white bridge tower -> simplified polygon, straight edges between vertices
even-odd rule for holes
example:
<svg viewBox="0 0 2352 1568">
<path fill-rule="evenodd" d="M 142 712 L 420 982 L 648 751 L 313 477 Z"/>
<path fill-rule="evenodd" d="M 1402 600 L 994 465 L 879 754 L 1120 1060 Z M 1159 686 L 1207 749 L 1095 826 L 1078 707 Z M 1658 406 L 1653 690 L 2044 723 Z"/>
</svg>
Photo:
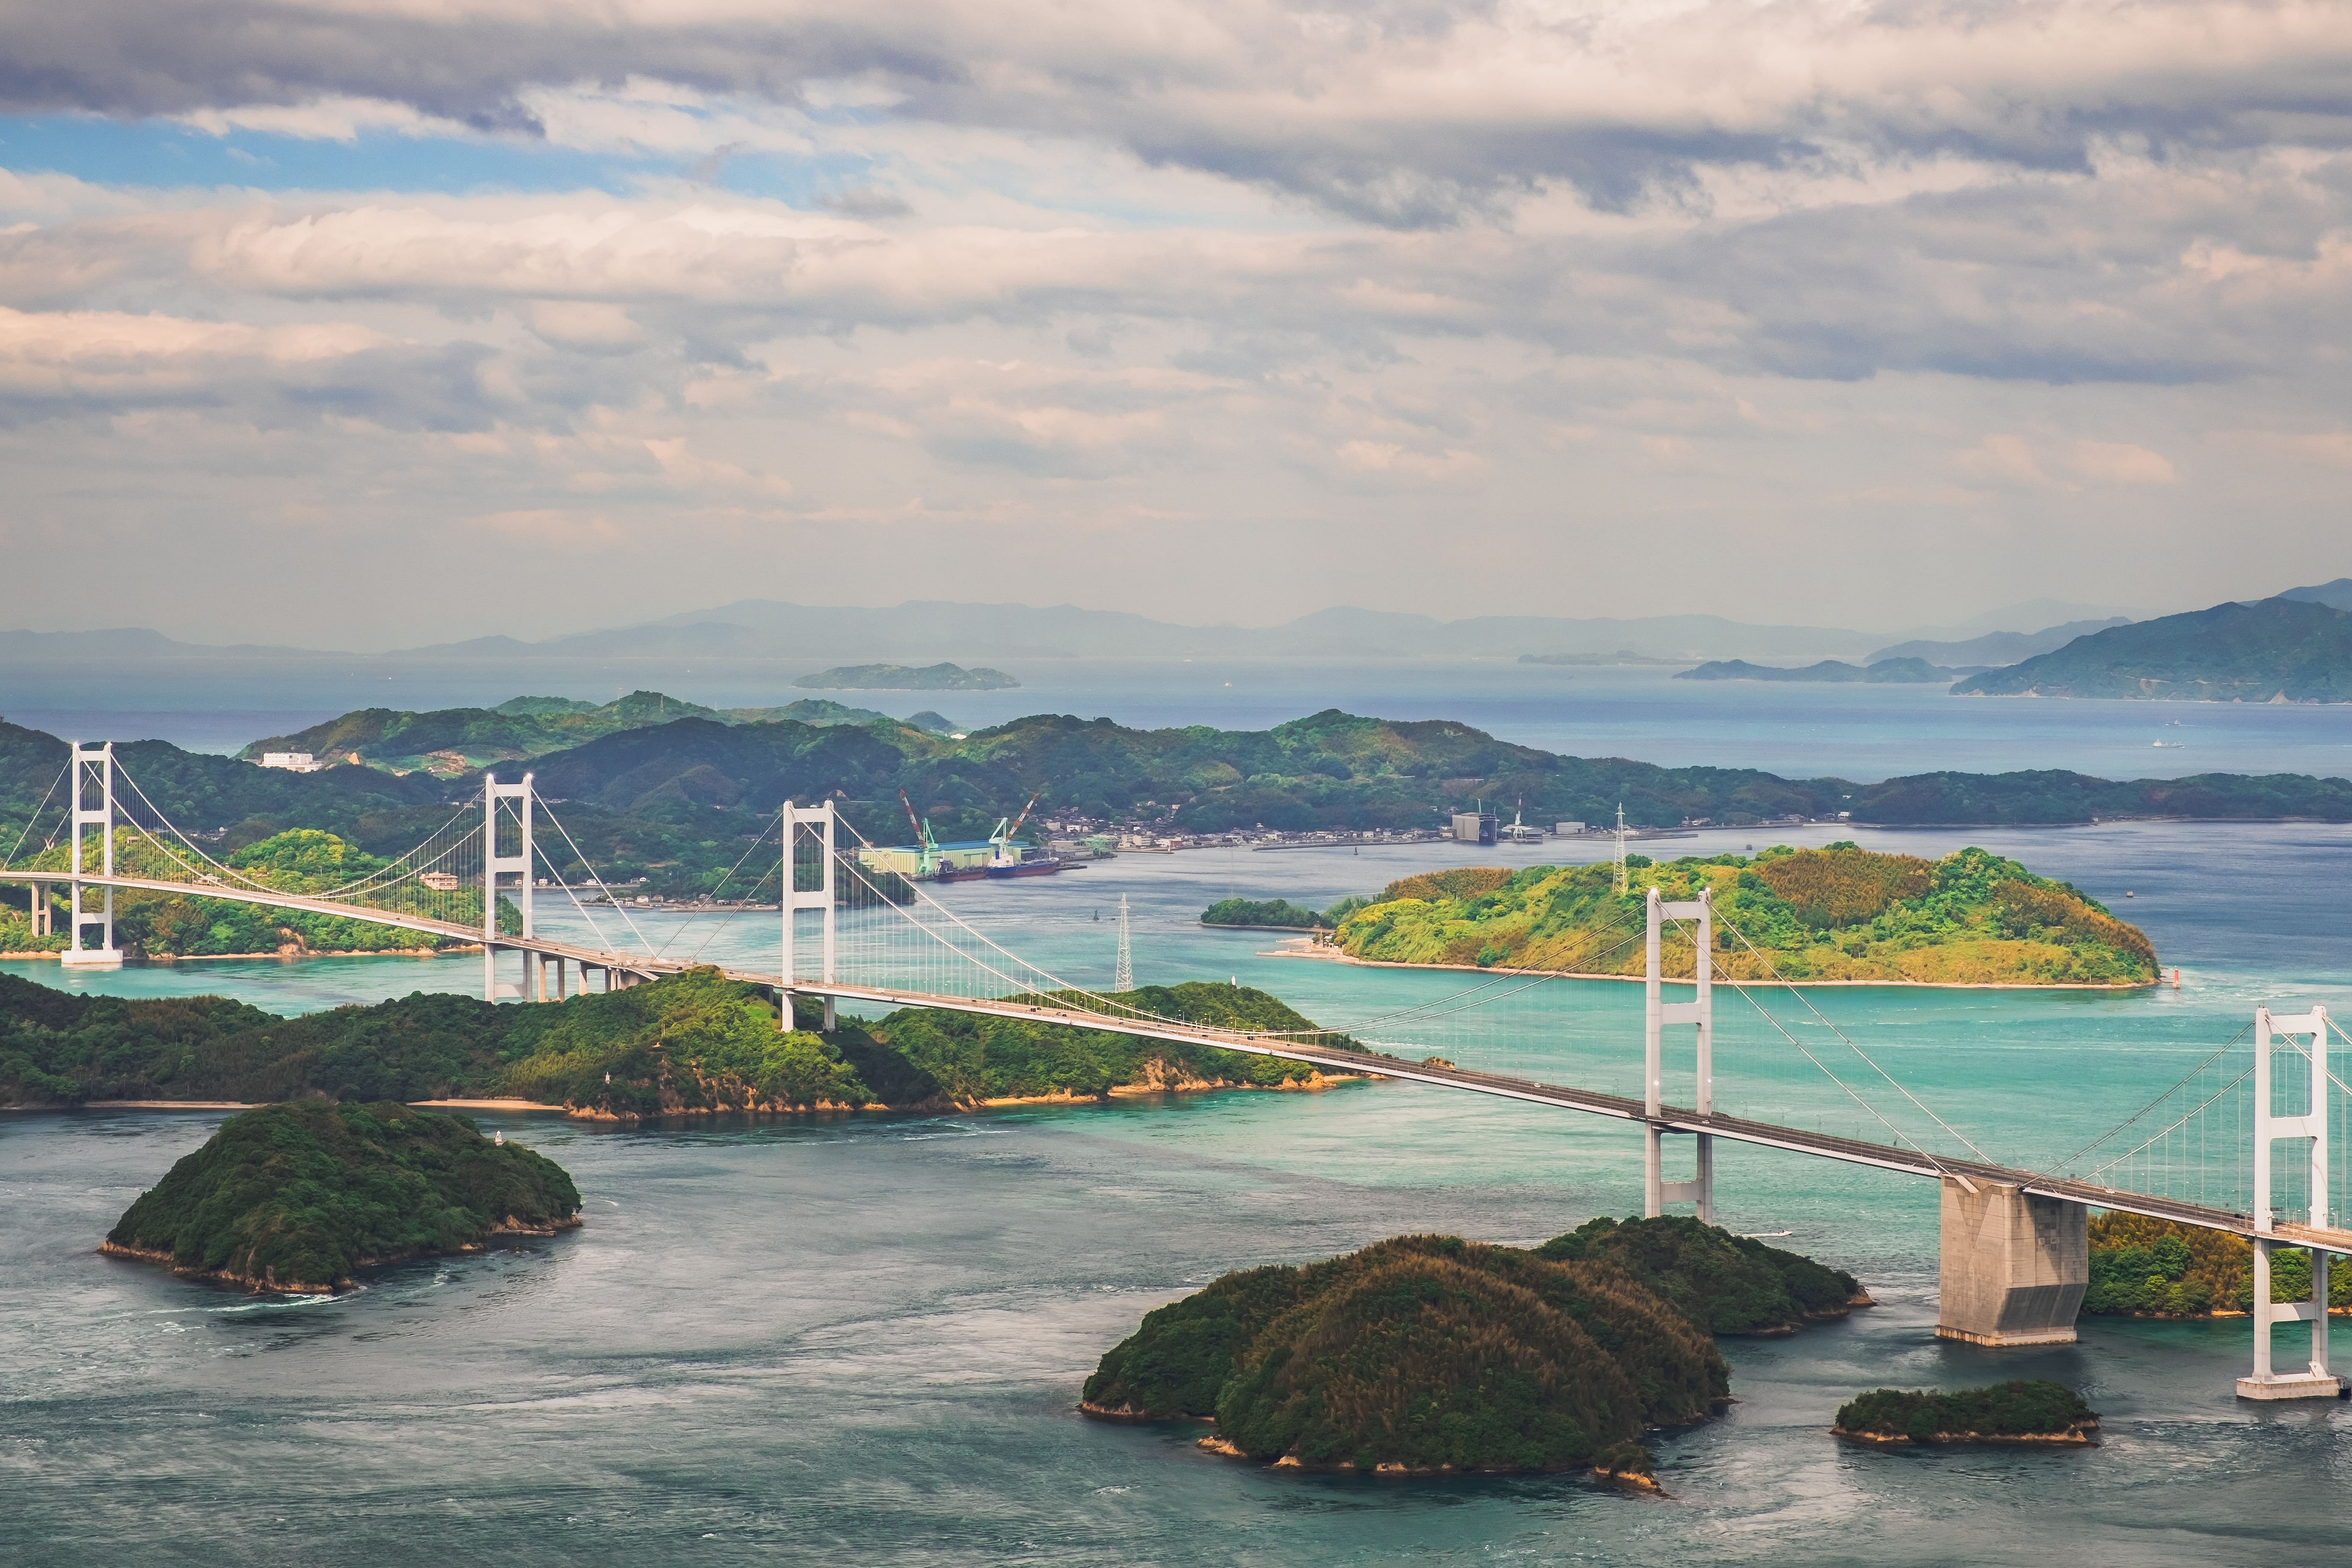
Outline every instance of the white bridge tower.
<svg viewBox="0 0 2352 1568">
<path fill-rule="evenodd" d="M 1654 886 L 1647 891 L 1644 1066 L 1644 1216 L 1658 1217 L 1667 1203 L 1694 1202 L 1701 1222 L 1712 1223 L 1713 1135 L 1696 1133 L 1696 1168 L 1693 1179 L 1668 1181 L 1664 1174 L 1663 1142 L 1667 1131 L 1663 1121 L 1662 1032 L 1664 1026 L 1696 1026 L 1695 1109 L 1703 1114 L 1712 1113 L 1712 927 L 1711 889 L 1703 888 L 1697 900 L 1665 902 Z M 1663 920 L 1695 920 L 1695 1001 L 1668 1004 L 1663 1000 L 1661 965 Z"/>
<path fill-rule="evenodd" d="M 821 911 L 819 982 L 829 988 L 835 981 L 836 950 L 835 916 L 835 807 L 829 796 L 818 806 L 803 808 L 788 800 L 782 805 L 782 838 L 780 896 L 782 952 L 779 1030 L 793 1029 L 793 991 L 798 973 L 795 928 L 800 911 L 813 909 Z M 800 889 L 795 867 L 805 827 L 807 839 L 817 841 L 822 858 L 817 889 Z M 823 994 L 823 1029 L 829 1034 L 836 1026 L 836 999 L 829 989 Z"/>
<path fill-rule="evenodd" d="M 535 935 L 532 900 L 534 852 L 533 840 L 533 775 L 527 772 L 517 784 L 501 784 L 493 772 L 485 774 L 483 846 L 485 999 L 496 1003 L 503 994 L 497 976 L 497 957 L 500 943 L 498 918 L 500 877 L 512 875 L 517 879 L 513 897 L 522 921 L 520 935 L 528 940 Z M 518 851 L 512 854 L 500 853 L 499 801 L 516 801 L 513 815 L 519 825 Z M 527 1000 L 533 994 L 532 982 L 538 955 L 527 948 L 520 952 L 522 969 L 519 984 L 507 994 Z"/>
<path fill-rule="evenodd" d="M 119 966 L 123 961 L 114 933 L 115 895 L 111 885 L 97 889 L 103 897 L 100 909 L 88 910 L 80 874 L 93 870 L 109 879 L 115 875 L 114 830 L 113 750 L 111 742 L 90 747 L 73 742 L 70 765 L 71 797 L 71 869 L 76 875 L 70 885 L 68 946 L 59 956 L 65 965 Z M 97 867 L 88 865 L 85 834 L 89 827 L 98 829 Z M 84 946 L 84 931 L 94 928 L 100 934 L 97 947 Z"/>
<path fill-rule="evenodd" d="M 2323 1006 L 2301 1015 L 2274 1015 L 2265 1006 L 2255 1011 L 2254 1032 L 2252 1245 L 2254 1250 L 2252 1313 L 2253 1328 L 2252 1373 L 2236 1383 L 2239 1396 L 2263 1400 L 2338 1396 L 2342 1383 L 2328 1368 L 2329 1254 L 2311 1249 L 2311 1296 L 2306 1301 L 2272 1302 L 2273 1236 L 2283 1211 L 2273 1203 L 2273 1144 L 2284 1141 L 2305 1144 L 2308 1209 L 2302 1222 L 2315 1230 L 2328 1227 L 2327 1016 Z M 2307 1089 L 2292 1097 L 2304 1104 L 2300 1114 L 2274 1115 L 2272 1049 L 2275 1037 L 2309 1037 Z M 2282 1373 L 2272 1367 L 2271 1328 L 2275 1322 L 2300 1319 L 2312 1324 L 2308 1368 Z"/>
</svg>

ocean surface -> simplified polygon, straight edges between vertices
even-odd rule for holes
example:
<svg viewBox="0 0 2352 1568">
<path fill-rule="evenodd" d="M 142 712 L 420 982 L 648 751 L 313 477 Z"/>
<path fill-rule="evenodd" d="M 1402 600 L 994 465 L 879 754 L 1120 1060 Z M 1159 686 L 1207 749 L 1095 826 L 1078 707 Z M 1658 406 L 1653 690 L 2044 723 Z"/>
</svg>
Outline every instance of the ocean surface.
<svg viewBox="0 0 2352 1568">
<path fill-rule="evenodd" d="M 1502 659 L 1384 661 L 1012 661 L 1024 686 L 999 692 L 805 692 L 775 680 L 681 669 L 563 682 L 556 694 L 604 701 L 641 684 L 713 707 L 772 705 L 815 695 L 904 717 L 929 709 L 971 729 L 1045 711 L 1152 729 L 1198 724 L 1256 731 L 1328 709 L 1399 720 L 1446 719 L 1473 724 L 1508 741 L 1577 756 L 1622 756 L 1661 764 L 1754 767 L 1788 776 L 1839 776 L 1861 782 L 1944 769 L 1980 772 L 2062 767 L 2108 778 L 2173 777 L 2209 772 L 2352 774 L 2352 705 L 2228 704 L 1951 698 L 1942 686 L 1852 686 L 1676 680 L 1670 667 L 1539 667 Z M 0 714 L 66 739 L 164 739 L 192 749 L 232 753 L 256 739 L 294 732 L 355 707 L 489 704 L 551 682 L 547 671 L 428 679 L 415 675 L 307 692 L 298 704 L 246 684 L 136 688 L 114 704 L 37 702 L 0 689 Z"/>
<path fill-rule="evenodd" d="M 1937 1194 L 1930 1183 L 1731 1145 L 1717 1155 L 1721 1222 L 1855 1271 L 1883 1304 L 1784 1340 L 1724 1342 L 1738 1401 L 1720 1421 L 1654 1437 L 1670 1500 L 1620 1498 L 1575 1478 L 1380 1481 L 1280 1475 L 1200 1453 L 1191 1430 L 1087 1423 L 1072 1407 L 1094 1361 L 1151 1309 L 1235 1267 L 1315 1258 L 1405 1231 L 1529 1243 L 1640 1205 L 1639 1134 L 1614 1123 L 1407 1084 L 924 1116 L 872 1115 L 601 1131 L 539 1113 L 480 1117 L 563 1163 L 588 1200 L 583 1230 L 475 1258 L 401 1267 L 330 1301 L 258 1302 L 92 1251 L 121 1209 L 217 1126 L 219 1111 L 0 1112 L 0 1561 L 15 1563 L 752 1563 L 1294 1564 L 1559 1563 L 2263 1564 L 2352 1560 L 2328 1503 L 2352 1478 L 2351 1405 L 2242 1405 L 2231 1392 L 2250 1356 L 2245 1324 L 2085 1321 L 2077 1346 L 2000 1353 L 1934 1340 Z M 2146 929 L 2182 985 L 2127 994 L 1841 990 L 1718 996 L 1718 1103 L 1727 1109 L 1883 1138 L 1889 1128 L 2029 1166 L 2055 1161 L 2129 1115 L 2244 1025 L 2256 1002 L 2352 1009 L 2340 901 L 2352 865 L 2352 828 L 2127 825 L 2059 832 L 1845 834 L 1868 845 L 1935 856 L 1971 840 L 2074 881 Z M 1366 969 L 1272 955 L 1273 937 L 1200 928 L 1201 908 L 1228 892 L 1327 902 L 1442 864 L 1601 854 L 1570 841 L 1532 848 L 1138 854 L 1054 879 L 943 889 L 960 916 L 1078 984 L 1108 982 L 1120 896 L 1129 901 L 1138 980 L 1237 979 L 1398 1048 L 1627 1093 L 1639 1084 L 1639 987 Z M 2105 1442 L 2090 1452 L 1857 1452 L 1827 1435 L 1835 1406 L 1869 1387 L 1963 1385 L 2021 1374 L 2067 1381 L 2105 1415 Z M 69 983 L 125 994 L 225 991 L 284 1012 L 480 984 L 479 958 L 153 964 Z M 649 940 L 719 960 L 772 963 L 773 919 L 635 915 Z M 1708 853 L 1765 842 L 1748 829 L 1644 845 L 1652 854 Z M 1935 1129 L 1863 1060 L 1863 1051 L 1953 1129 Z M 6 968 L 62 984 L 55 964 Z"/>
</svg>

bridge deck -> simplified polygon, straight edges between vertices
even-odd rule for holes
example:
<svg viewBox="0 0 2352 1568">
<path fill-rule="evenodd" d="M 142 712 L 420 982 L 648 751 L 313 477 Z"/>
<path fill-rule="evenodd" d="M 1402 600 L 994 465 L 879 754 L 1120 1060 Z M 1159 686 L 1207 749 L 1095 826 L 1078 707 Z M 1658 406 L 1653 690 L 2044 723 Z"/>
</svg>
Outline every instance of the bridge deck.
<svg viewBox="0 0 2352 1568">
<path fill-rule="evenodd" d="M 794 979 L 793 992 L 891 1008 L 931 1008 L 1044 1022 L 1300 1061 L 1330 1070 L 1420 1082 L 1634 1122 L 1649 1121 L 1641 1101 L 1605 1093 L 1273 1037 L 1250 1035 L 1152 1018 L 1126 1016 L 1027 1002 L 943 995 L 837 982 Z M 2256 1234 L 2251 1215 L 1982 1162 L 1937 1158 L 1920 1151 L 1677 1107 L 1665 1107 L 1656 1122 L 1665 1131 L 1717 1137 L 1921 1177 L 2014 1184 L 2030 1193 L 2251 1237 Z M 383 924 L 473 942 L 485 941 L 481 930 L 396 911 L 292 894 L 147 879 L 83 876 L 84 885 L 222 898 Z M 633 974 L 660 975 L 698 966 L 690 962 L 501 933 L 493 944 Z M 2281 1241 L 2352 1256 L 2352 1231 L 2281 1225 L 2271 1233 Z M 0 871 L 0 881 L 55 883 L 76 879 L 57 872 Z M 723 969 L 727 978 L 777 989 L 778 974 Z"/>
</svg>

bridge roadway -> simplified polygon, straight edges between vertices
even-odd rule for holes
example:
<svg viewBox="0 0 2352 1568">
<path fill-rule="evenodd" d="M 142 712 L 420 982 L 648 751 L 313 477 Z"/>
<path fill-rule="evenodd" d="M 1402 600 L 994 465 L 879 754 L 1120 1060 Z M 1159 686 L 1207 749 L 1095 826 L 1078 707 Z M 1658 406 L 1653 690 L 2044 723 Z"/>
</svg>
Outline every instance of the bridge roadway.
<svg viewBox="0 0 2352 1568">
<path fill-rule="evenodd" d="M 1254 1035 L 1149 1017 L 1129 1017 L 1041 1003 L 943 995 L 857 984 L 794 979 L 793 993 L 890 1008 L 924 1007 L 1093 1029 L 1298 1061 L 1334 1071 L 1419 1082 L 1638 1123 L 1650 1121 L 1641 1101 L 1621 1096 L 1269 1036 Z M 1927 1178 L 2017 1185 L 2031 1194 L 2251 1237 L 2255 1234 L 2251 1215 L 1982 1162 L 1933 1157 L 1916 1150 L 1669 1105 L 1656 1120 L 1663 1131 L 1716 1137 Z M 83 885 L 214 897 L 378 923 L 479 944 L 480 929 L 408 913 L 288 893 L 150 879 L 85 876 Z M 694 962 L 501 934 L 495 945 L 626 974 L 651 977 L 699 966 Z M 2352 1231 L 2281 1224 L 2270 1233 L 2278 1240 L 2352 1257 Z M 56 872 L 0 871 L 0 881 L 57 883 L 73 879 Z M 778 974 L 721 968 L 727 978 L 777 990 Z"/>
</svg>

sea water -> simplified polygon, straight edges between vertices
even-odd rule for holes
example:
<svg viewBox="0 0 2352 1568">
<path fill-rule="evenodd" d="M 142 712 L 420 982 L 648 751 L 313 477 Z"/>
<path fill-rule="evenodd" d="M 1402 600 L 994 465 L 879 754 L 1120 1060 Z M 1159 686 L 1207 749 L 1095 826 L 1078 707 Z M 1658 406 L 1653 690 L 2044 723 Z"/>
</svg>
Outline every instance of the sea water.
<svg viewBox="0 0 2352 1568">
<path fill-rule="evenodd" d="M 1514 742 L 1575 756 L 1627 758 L 1661 764 L 1759 768 L 1790 777 L 1838 776 L 1861 783 L 1944 769 L 1982 773 L 2059 767 L 2114 779 L 2277 771 L 2339 777 L 2352 772 L 2352 704 L 2227 704 L 1950 698 L 1944 685 L 1862 685 L 1695 681 L 1676 679 L 1674 667 L 1528 667 L 1506 659 L 1392 659 L 1378 660 L 1009 660 L 1023 685 L 989 692 L 808 692 L 764 677 L 686 668 L 596 673 L 594 689 L 554 675 L 471 671 L 458 680 L 403 672 L 394 680 L 303 690 L 299 703 L 287 700 L 284 683 L 138 688 L 136 711 L 16 700 L 0 709 L 11 720 L 71 740 L 164 739 L 195 751 L 233 752 L 259 738 L 295 732 L 356 706 L 431 707 L 497 703 L 524 689 L 603 700 L 642 684 L 709 706 L 772 706 L 814 695 L 905 717 L 928 709 L 970 730 L 1043 712 L 1152 729 L 1201 725 L 1235 731 L 1259 731 L 1328 709 L 1401 721 L 1455 720 Z"/>
<path fill-rule="evenodd" d="M 479 1118 L 564 1163 L 585 1194 L 587 1225 L 565 1237 L 390 1269 L 331 1301 L 260 1302 L 92 1251 L 121 1210 L 218 1125 L 220 1112 L 96 1110 L 0 1115 L 0 1562 L 361 1563 L 462 1558 L 504 1563 L 1281 1563 L 1444 1562 L 2273 1564 L 2352 1558 L 2326 1506 L 2347 1479 L 2345 1405 L 2245 1405 L 2231 1389 L 2250 1360 L 2245 1323 L 2085 1320 L 2076 1346 L 1997 1352 L 1934 1339 L 1937 1196 L 1932 1183 L 1733 1144 L 1718 1148 L 1719 1219 L 1859 1274 L 1882 1305 L 1783 1340 L 1724 1340 L 1738 1404 L 1707 1426 L 1653 1436 L 1670 1500 L 1626 1499 L 1565 1478 L 1381 1481 L 1282 1475 L 1201 1453 L 1189 1427 L 1100 1426 L 1073 1410 L 1087 1372 L 1147 1310 L 1236 1267 L 1320 1258 L 1404 1231 L 1528 1243 L 1640 1205 L 1640 1136 L 1622 1123 L 1389 1082 L 940 1116 L 866 1115 L 601 1131 L 541 1113 Z M 2009 1163 L 2046 1163 L 2116 1124 L 2244 1025 L 2255 1002 L 2352 1009 L 2340 920 L 2352 829 L 2132 825 L 2042 833 L 1842 832 L 1870 846 L 1934 856 L 1972 841 L 2074 882 L 2147 930 L 2181 988 L 2097 993 L 1850 989 L 1717 997 L 1719 1104 L 1863 1136 L 1961 1141 Z M 1639 1087 L 1638 986 L 1352 967 L 1279 955 L 1279 933 L 1204 930 L 1201 909 L 1231 893 L 1317 905 L 1437 866 L 1598 856 L 1597 844 L 1132 855 L 1051 879 L 940 889 L 961 916 L 1076 984 L 1108 984 L 1124 894 L 1139 981 L 1238 980 L 1393 1048 L 1622 1093 Z M 1958 1385 L 2042 1375 L 2076 1386 L 2105 1417 L 2102 1447 L 2085 1452 L 1856 1450 L 1827 1433 L 1837 1405 L 1871 1387 Z M 282 1012 L 480 983 L 479 957 L 146 965 L 107 974 L 8 965 L 46 983 L 140 995 L 223 990 Z M 632 914 L 648 941 L 730 963 L 772 963 L 774 918 Z M 1832 835 L 1737 829 L 1643 846 L 1653 854 L 1704 853 Z"/>
</svg>

